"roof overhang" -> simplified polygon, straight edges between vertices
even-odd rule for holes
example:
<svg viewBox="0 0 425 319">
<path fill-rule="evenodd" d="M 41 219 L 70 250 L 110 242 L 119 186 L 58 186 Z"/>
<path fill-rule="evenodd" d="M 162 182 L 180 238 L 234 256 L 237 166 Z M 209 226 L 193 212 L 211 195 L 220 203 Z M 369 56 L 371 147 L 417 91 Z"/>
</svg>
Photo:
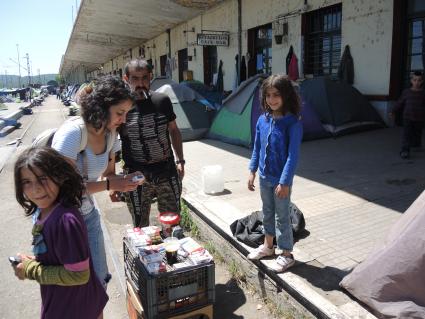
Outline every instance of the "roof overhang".
<svg viewBox="0 0 425 319">
<path fill-rule="evenodd" d="M 132 48 L 133 48 L 173 27 L 198 15 L 203 11 L 225 0 L 123 0 L 119 1 L 113 0 L 81 0 L 78 16 L 75 21 L 65 54 L 62 59 L 60 69 L 60 74 L 66 74 L 75 67 L 82 66 L 89 72 L 99 68 L 102 64 Z"/>
</svg>

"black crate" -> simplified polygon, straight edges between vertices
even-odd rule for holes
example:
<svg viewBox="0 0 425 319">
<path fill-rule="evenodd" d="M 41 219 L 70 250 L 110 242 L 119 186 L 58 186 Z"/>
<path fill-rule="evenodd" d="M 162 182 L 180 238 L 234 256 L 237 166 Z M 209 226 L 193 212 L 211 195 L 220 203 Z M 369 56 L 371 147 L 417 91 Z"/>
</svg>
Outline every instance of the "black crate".
<svg viewBox="0 0 425 319">
<path fill-rule="evenodd" d="M 149 274 L 145 267 L 124 237 L 123 244 L 125 271 L 126 276 L 140 298 L 144 310 L 144 314 L 147 319 L 160 319 L 186 312 L 192 309 L 198 308 L 215 302 L 215 266 L 214 262 L 194 266 L 182 269 L 156 274 Z"/>
</svg>

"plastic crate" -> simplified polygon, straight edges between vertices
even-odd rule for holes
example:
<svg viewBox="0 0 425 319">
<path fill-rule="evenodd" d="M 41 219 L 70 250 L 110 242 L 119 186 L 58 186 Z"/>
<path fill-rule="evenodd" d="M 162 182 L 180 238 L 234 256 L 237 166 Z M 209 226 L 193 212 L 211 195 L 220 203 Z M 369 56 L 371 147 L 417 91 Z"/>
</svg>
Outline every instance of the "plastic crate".
<svg viewBox="0 0 425 319">
<path fill-rule="evenodd" d="M 129 314 L 129 319 L 144 319 L 144 312 L 142 307 L 138 296 L 135 292 L 132 284 L 126 281 L 127 287 L 127 299 L 126 297 L 128 316 Z M 186 312 L 180 314 L 176 314 L 168 318 L 173 319 L 201 319 L 199 318 L 206 319 L 213 319 L 213 304 L 210 304 L 194 310 L 193 309 Z"/>
<path fill-rule="evenodd" d="M 139 297 L 144 310 L 144 317 L 148 319 L 160 319 L 165 318 L 192 310 L 215 302 L 215 266 L 214 262 L 190 267 L 178 270 L 155 274 L 149 274 L 135 252 L 124 237 L 123 244 L 125 271 L 127 279 L 132 285 Z"/>
</svg>

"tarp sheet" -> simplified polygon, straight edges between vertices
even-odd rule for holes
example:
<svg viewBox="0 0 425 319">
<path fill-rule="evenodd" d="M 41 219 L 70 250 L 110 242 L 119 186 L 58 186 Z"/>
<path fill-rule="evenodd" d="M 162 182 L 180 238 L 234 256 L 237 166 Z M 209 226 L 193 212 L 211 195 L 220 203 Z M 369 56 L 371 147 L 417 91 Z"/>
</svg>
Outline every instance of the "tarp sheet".
<svg viewBox="0 0 425 319">
<path fill-rule="evenodd" d="M 424 234 L 425 226 L 425 190 L 392 227 L 382 245 L 378 246 L 369 256 L 341 281 L 340 285 L 358 299 L 372 308 L 380 318 L 421 319 L 425 318 L 425 238 Z"/>
</svg>

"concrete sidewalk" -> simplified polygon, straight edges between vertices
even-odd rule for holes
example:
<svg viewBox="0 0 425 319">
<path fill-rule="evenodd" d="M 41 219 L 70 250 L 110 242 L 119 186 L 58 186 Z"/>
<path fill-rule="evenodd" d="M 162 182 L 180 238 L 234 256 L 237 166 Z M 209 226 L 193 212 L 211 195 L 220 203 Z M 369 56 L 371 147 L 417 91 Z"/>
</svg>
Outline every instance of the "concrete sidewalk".
<svg viewBox="0 0 425 319">
<path fill-rule="evenodd" d="M 368 254 L 383 237 L 388 229 L 425 188 L 425 151 L 412 152 L 412 160 L 401 160 L 398 155 L 401 129 L 391 128 L 372 131 L 331 139 L 306 142 L 302 143 L 300 161 L 294 182 L 292 201 L 303 211 L 306 221 L 306 231 L 295 245 L 294 253 L 297 263 L 289 272 L 274 276 L 277 286 L 283 287 L 307 308 L 327 318 L 375 318 L 341 290 L 337 284 L 352 268 L 365 259 Z M 211 140 L 184 143 L 185 158 L 187 163 L 183 197 L 204 220 L 228 239 L 231 234 L 229 226 L 232 222 L 261 208 L 258 183 L 255 193 L 247 191 L 248 165 L 251 152 L 247 149 Z M 202 190 L 201 170 L 204 165 L 219 164 L 223 166 L 225 178 L 225 190 L 222 194 L 213 196 L 204 194 Z M 233 244 L 245 255 L 252 249 L 238 242 L 232 237 Z M 264 271 L 265 267 L 259 262 L 258 267 Z"/>
</svg>

